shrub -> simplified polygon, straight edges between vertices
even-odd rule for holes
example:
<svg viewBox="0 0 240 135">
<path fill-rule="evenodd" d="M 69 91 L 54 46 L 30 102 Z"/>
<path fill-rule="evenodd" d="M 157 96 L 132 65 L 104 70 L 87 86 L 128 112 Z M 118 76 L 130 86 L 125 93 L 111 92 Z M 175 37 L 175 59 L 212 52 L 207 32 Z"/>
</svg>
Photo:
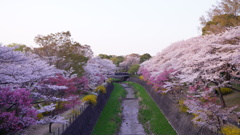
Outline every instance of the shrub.
<svg viewBox="0 0 240 135">
<path fill-rule="evenodd" d="M 178 104 L 180 109 L 180 112 L 182 112 L 186 113 L 188 111 L 188 107 L 184 104 L 184 100 L 180 99 L 182 100 L 179 100 Z"/>
<path fill-rule="evenodd" d="M 221 88 L 221 91 L 223 95 L 224 95 L 228 94 L 232 92 L 232 89 L 230 88 Z"/>
<path fill-rule="evenodd" d="M 225 95 L 226 95 L 232 92 L 232 89 L 230 88 L 220 88 L 222 94 Z M 218 95 L 218 91 L 216 89 L 216 91 Z"/>
<path fill-rule="evenodd" d="M 114 79 L 110 78 L 107 80 L 107 83 L 111 83 L 113 80 Z"/>
<path fill-rule="evenodd" d="M 194 113 L 192 115 L 194 116 L 193 119 L 196 119 L 194 120 L 200 122 L 201 120 L 202 119 L 198 118 L 199 114 Z"/>
<path fill-rule="evenodd" d="M 42 113 L 38 113 L 40 114 L 37 114 L 37 119 L 39 120 L 43 118 L 44 117 Z"/>
<path fill-rule="evenodd" d="M 83 98 L 82 100 L 91 104 L 96 105 L 97 103 L 97 96 L 95 95 L 88 95 L 84 97 Z"/>
<path fill-rule="evenodd" d="M 65 108 L 65 106 L 66 102 L 58 101 L 60 102 L 57 102 L 56 110 L 60 110 Z"/>
<path fill-rule="evenodd" d="M 74 109 L 71 111 L 71 115 L 78 114 L 79 116 L 79 111 L 77 109 Z"/>
<path fill-rule="evenodd" d="M 225 135 L 239 135 L 240 133 L 240 129 L 238 127 L 231 125 L 226 125 L 221 128 L 221 133 L 223 133 Z"/>
<path fill-rule="evenodd" d="M 102 85 L 98 86 L 95 90 L 97 92 L 99 92 L 100 90 L 100 92 L 105 94 L 106 92 L 106 88 Z"/>
</svg>

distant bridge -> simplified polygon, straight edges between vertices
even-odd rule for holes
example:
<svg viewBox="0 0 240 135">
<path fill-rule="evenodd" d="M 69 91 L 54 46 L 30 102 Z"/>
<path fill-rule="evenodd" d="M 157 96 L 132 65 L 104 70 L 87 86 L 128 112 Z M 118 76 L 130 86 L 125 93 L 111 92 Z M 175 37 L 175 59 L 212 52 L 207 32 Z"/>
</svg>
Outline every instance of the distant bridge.
<svg viewBox="0 0 240 135">
<path fill-rule="evenodd" d="M 119 79 L 121 81 L 126 81 L 130 76 L 130 74 L 125 72 L 120 72 L 116 73 L 113 75 L 108 76 L 111 78 Z"/>
</svg>

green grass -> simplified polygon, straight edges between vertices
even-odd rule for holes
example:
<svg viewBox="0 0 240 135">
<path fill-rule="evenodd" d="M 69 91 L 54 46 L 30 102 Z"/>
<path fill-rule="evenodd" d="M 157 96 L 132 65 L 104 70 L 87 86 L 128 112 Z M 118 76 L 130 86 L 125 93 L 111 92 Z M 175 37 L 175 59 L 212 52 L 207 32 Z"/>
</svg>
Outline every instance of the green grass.
<svg viewBox="0 0 240 135">
<path fill-rule="evenodd" d="M 103 110 L 97 123 L 96 124 L 92 133 L 92 135 L 112 135 L 116 133 L 118 128 L 120 127 L 122 121 L 121 120 L 121 98 L 126 96 L 127 93 L 121 85 L 116 83 L 112 83 L 114 84 L 114 89 L 111 94 L 108 101 L 105 106 Z"/>
<path fill-rule="evenodd" d="M 140 107 L 138 116 L 139 120 L 143 125 L 144 129 L 147 134 L 152 134 L 152 133 L 156 135 L 176 135 L 176 133 L 165 117 L 159 109 L 158 107 L 152 99 L 147 93 L 145 89 L 140 85 L 136 83 L 130 82 L 126 82 L 132 85 L 136 91 L 137 95 L 140 99 Z"/>
<path fill-rule="evenodd" d="M 121 81 L 121 79 L 117 78 L 111 78 L 113 82 L 116 81 Z"/>
<path fill-rule="evenodd" d="M 238 105 L 239 105 L 240 102 L 240 92 L 234 91 L 233 92 L 227 95 L 224 95 L 223 97 L 225 101 L 227 107 L 232 107 Z M 240 106 L 238 106 L 238 108 L 234 110 L 236 111 L 240 111 Z"/>
</svg>

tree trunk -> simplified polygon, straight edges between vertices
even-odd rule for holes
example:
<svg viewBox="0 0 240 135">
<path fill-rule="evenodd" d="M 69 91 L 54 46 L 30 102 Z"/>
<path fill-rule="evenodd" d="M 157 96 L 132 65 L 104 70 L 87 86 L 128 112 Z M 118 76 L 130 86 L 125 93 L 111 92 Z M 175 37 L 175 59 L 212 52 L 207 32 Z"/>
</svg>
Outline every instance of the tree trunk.
<svg viewBox="0 0 240 135">
<path fill-rule="evenodd" d="M 218 121 L 218 125 L 216 125 L 218 131 L 221 131 L 221 125 L 222 125 L 219 117 L 217 116 L 216 116 Z"/>
<path fill-rule="evenodd" d="M 218 91 L 220 100 L 221 102 L 222 108 L 225 108 L 226 106 L 223 96 L 222 92 L 221 91 L 220 87 L 218 87 Z"/>
<path fill-rule="evenodd" d="M 219 96 L 222 107 L 223 108 L 227 107 L 226 106 L 223 96 L 222 91 L 221 93 L 221 88 L 219 86 L 217 82 L 211 81 L 213 83 L 217 86 L 218 86 L 217 90 L 219 95 L 217 96 Z"/>
</svg>

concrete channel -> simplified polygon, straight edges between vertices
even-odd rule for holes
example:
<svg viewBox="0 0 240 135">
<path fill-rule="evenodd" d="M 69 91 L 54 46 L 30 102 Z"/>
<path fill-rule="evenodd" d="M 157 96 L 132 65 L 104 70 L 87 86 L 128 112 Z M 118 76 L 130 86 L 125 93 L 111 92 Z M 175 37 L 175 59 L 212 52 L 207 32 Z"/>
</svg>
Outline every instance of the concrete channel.
<svg viewBox="0 0 240 135">
<path fill-rule="evenodd" d="M 146 133 L 144 131 L 143 127 L 141 123 L 139 123 L 138 119 L 139 103 L 137 98 L 135 98 L 134 92 L 133 88 L 132 88 L 127 84 L 122 83 L 121 85 L 123 86 L 128 93 L 126 97 L 126 98 L 123 99 L 122 104 L 123 111 L 122 112 L 122 123 L 118 135 L 146 135 Z"/>
</svg>

